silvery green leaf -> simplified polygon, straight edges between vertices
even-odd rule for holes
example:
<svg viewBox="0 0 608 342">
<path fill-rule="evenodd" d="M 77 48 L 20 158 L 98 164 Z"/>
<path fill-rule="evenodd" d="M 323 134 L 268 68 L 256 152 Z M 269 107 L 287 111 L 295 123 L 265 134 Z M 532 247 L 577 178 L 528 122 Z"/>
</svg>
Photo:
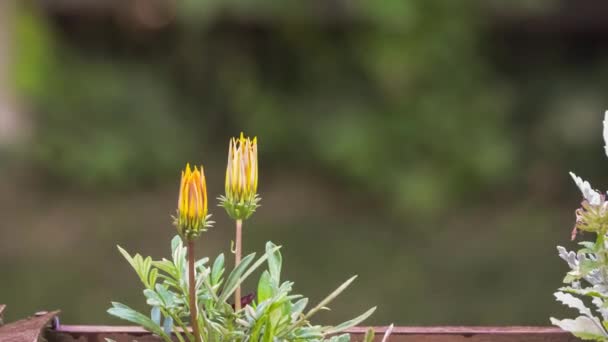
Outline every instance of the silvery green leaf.
<svg viewBox="0 0 608 342">
<path fill-rule="evenodd" d="M 172 255 L 174 254 L 177 248 L 183 246 L 183 243 L 181 237 L 178 235 L 176 235 L 172 238 L 171 243 L 171 249 Z"/>
<path fill-rule="evenodd" d="M 153 265 L 162 271 L 168 274 L 172 277 L 174 278 L 178 278 L 179 277 L 179 273 L 178 273 L 176 268 L 172 261 L 171 261 L 164 258 L 162 260 L 153 262 Z"/>
<path fill-rule="evenodd" d="M 151 319 L 144 315 L 138 312 L 123 304 L 115 302 L 112 302 L 113 307 L 107 310 L 109 314 L 133 323 L 137 324 L 141 326 L 147 330 L 161 337 L 166 341 L 171 341 L 170 337 L 161 329 L 159 325 L 154 323 Z"/>
<path fill-rule="evenodd" d="M 209 260 L 209 258 L 207 257 L 203 257 L 205 258 L 200 259 L 195 262 L 195 268 L 197 268 L 198 269 L 203 267 Z"/>
<path fill-rule="evenodd" d="M 147 299 L 146 303 L 151 306 L 158 307 L 164 305 L 163 301 L 155 291 L 150 289 L 145 289 L 143 292 L 145 296 Z"/>
<path fill-rule="evenodd" d="M 305 327 L 299 328 L 295 330 L 294 335 L 299 339 L 304 339 L 321 338 L 324 336 L 320 326 L 314 326 L 310 327 Z"/>
<path fill-rule="evenodd" d="M 169 316 L 167 317 L 165 317 L 163 324 L 163 330 L 167 335 L 171 335 L 171 334 L 173 330 L 173 318 Z"/>
<path fill-rule="evenodd" d="M 239 285 L 239 280 L 241 276 L 252 261 L 255 257 L 255 252 L 244 257 L 239 265 L 235 267 L 228 277 L 223 291 L 220 296 L 220 301 L 225 301 Z"/>
<path fill-rule="evenodd" d="M 580 299 L 575 297 L 568 293 L 560 292 L 555 292 L 554 295 L 558 301 L 571 308 L 578 309 L 579 313 L 588 317 L 593 318 L 593 316 L 591 312 Z"/>
<path fill-rule="evenodd" d="M 256 261 L 251 267 L 244 271 L 244 268 L 238 272 L 242 274 L 237 280 L 235 272 L 242 264 L 247 258 L 251 256 L 250 262 L 255 257 L 255 253 L 253 253 L 248 256 L 244 258 L 238 266 L 233 270 L 229 276 L 223 291 L 219 299 L 220 302 L 224 302 L 236 289 L 245 279 L 265 262 L 268 256 L 268 253 L 265 254 Z M 272 252 L 280 249 L 282 247 L 278 246 L 271 251 Z M 235 276 L 232 275 L 235 274 Z"/>
<path fill-rule="evenodd" d="M 160 298 L 163 303 L 164 308 L 170 308 L 174 307 L 174 301 L 175 295 L 164 286 L 160 284 L 156 284 L 156 292 Z"/>
<path fill-rule="evenodd" d="M 255 310 L 255 315 L 253 316 L 257 319 L 263 315 L 269 308 L 273 303 L 269 300 L 265 300 L 264 302 L 259 303 Z"/>
<path fill-rule="evenodd" d="M 308 298 L 303 298 L 293 304 L 291 315 L 292 315 L 292 320 L 295 321 L 298 319 L 308 303 Z"/>
<path fill-rule="evenodd" d="M 570 172 L 570 175 L 576 184 L 579 188 L 585 199 L 592 205 L 601 205 L 601 195 L 597 191 L 593 190 L 589 182 L 583 180 L 579 177 L 574 174 L 575 173 Z"/>
<path fill-rule="evenodd" d="M 369 317 L 376 310 L 375 306 L 359 316 L 348 321 L 342 323 L 334 327 L 331 327 L 324 332 L 327 334 L 334 334 L 345 330 L 346 329 L 350 328 L 360 323 Z"/>
<path fill-rule="evenodd" d="M 250 306 L 246 306 L 245 308 L 245 312 L 247 317 L 253 320 L 257 319 L 257 316 L 255 310 Z"/>
<path fill-rule="evenodd" d="M 159 324 L 160 324 L 161 314 L 160 307 L 158 306 L 153 306 L 153 307 L 151 310 L 151 319 L 154 323 Z"/>
<path fill-rule="evenodd" d="M 271 283 L 276 287 L 278 287 L 280 282 L 280 276 L 282 264 L 282 257 L 280 251 L 276 250 L 276 245 L 269 241 L 268 241 L 266 245 L 266 252 L 268 255 L 268 264 L 270 276 Z"/>
<path fill-rule="evenodd" d="M 588 340 L 605 341 L 608 335 L 602 326 L 588 317 L 580 316 L 573 320 L 569 319 L 559 320 L 554 318 L 550 318 L 552 324 L 557 326 L 564 330 L 571 332 L 574 335 L 584 340 Z"/>
<path fill-rule="evenodd" d="M 326 309 L 326 305 L 332 301 L 350 285 L 357 277 L 357 274 L 346 281 L 342 284 L 335 290 L 307 313 L 304 319 L 310 318 L 313 315 L 319 310 Z"/>
<path fill-rule="evenodd" d="M 608 321 L 608 311 L 606 307 L 605 309 L 605 302 L 602 298 L 594 297 L 592 300 L 592 304 L 596 305 L 597 311 L 601 314 L 603 322 L 604 321 Z"/>
<path fill-rule="evenodd" d="M 567 262 L 570 267 L 571 268 L 575 268 L 577 267 L 579 262 L 578 261 L 577 254 L 574 252 L 570 251 L 570 252 L 565 249 L 565 248 L 561 246 L 557 246 L 558 253 L 560 257 L 561 258 Z"/>
<path fill-rule="evenodd" d="M 215 285 L 219 283 L 222 275 L 223 275 L 224 271 L 224 255 L 222 252 L 216 259 L 212 267 L 211 274 L 211 285 Z"/>
<path fill-rule="evenodd" d="M 238 318 L 236 319 L 236 323 L 237 323 L 245 327 L 249 328 L 250 326 L 249 322 L 246 321 L 242 319 Z"/>
<path fill-rule="evenodd" d="M 287 282 L 282 283 L 278 290 L 279 293 L 283 294 L 287 294 L 291 292 L 294 283 L 290 281 L 285 281 Z"/>
</svg>

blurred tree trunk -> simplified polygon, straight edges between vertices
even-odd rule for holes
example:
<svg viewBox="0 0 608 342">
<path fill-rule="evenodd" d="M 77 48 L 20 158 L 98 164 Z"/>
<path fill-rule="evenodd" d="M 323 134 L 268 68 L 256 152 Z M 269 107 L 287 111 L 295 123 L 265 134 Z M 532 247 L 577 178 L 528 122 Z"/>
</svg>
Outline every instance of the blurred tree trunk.
<svg viewBox="0 0 608 342">
<path fill-rule="evenodd" d="M 12 37 L 13 33 L 13 24 L 12 20 L 15 12 L 15 2 L 10 0 L 0 0 L 0 146 L 4 145 L 13 144 L 25 137 L 25 118 L 18 109 L 12 86 L 10 74 L 11 62 L 13 43 Z"/>
</svg>

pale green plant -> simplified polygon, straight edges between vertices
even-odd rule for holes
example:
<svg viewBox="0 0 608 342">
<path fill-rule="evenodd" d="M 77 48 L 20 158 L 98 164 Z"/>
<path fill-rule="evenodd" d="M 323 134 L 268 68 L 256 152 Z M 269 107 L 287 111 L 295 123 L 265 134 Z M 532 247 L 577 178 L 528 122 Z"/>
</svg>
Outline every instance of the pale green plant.
<svg viewBox="0 0 608 342">
<path fill-rule="evenodd" d="M 593 189 L 590 183 L 571 173 L 572 178 L 581 191 L 583 196 L 581 207 L 576 212 L 576 223 L 572 235 L 573 240 L 576 236 L 578 230 L 594 234 L 594 241 L 583 241 L 578 244 L 583 247 L 576 252 L 568 252 L 564 247 L 558 246 L 559 256 L 566 261 L 571 270 L 567 274 L 563 281 L 568 285 L 559 289 L 555 294 L 556 299 L 565 305 L 578 311 L 580 315 L 574 319 L 567 319 L 559 320 L 551 317 L 552 323 L 584 340 L 608 341 L 608 208 L 608 203 L 604 194 Z M 608 144 L 608 110 L 605 117 L 603 135 L 607 146 Z M 591 303 L 591 307 L 584 303 L 584 299 Z M 605 151 L 608 155 L 608 145 Z"/>
<path fill-rule="evenodd" d="M 237 267 L 225 277 L 224 255 L 220 254 L 210 265 L 208 257 L 200 259 L 195 262 L 196 301 L 199 308 L 198 325 L 203 341 L 246 341 L 250 342 L 275 341 L 322 341 L 341 342 L 350 341 L 349 334 L 340 334 L 345 330 L 358 324 L 367 318 L 375 311 L 375 307 L 352 319 L 335 326 L 314 325 L 310 320 L 316 313 L 323 309 L 352 283 L 356 276 L 350 278 L 315 306 L 307 310 L 308 298 L 292 293 L 293 282 L 281 280 L 282 257 L 278 246 L 268 241 L 264 255 L 256 259 L 255 253 L 245 256 Z M 154 260 L 150 257 L 145 258 L 138 254 L 131 255 L 119 246 L 120 251 L 133 268 L 144 286 L 143 292 L 151 309 L 150 315 L 141 313 L 121 303 L 113 302 L 108 312 L 112 315 L 139 325 L 167 342 L 171 341 L 173 335 L 180 342 L 195 341 L 190 328 L 186 326 L 189 317 L 187 271 L 187 249 L 177 235 L 171 242 L 172 250 L 171 259 Z M 258 282 L 256 299 L 246 305 L 240 310 L 236 310 L 228 301 L 238 286 L 264 264 L 268 267 L 262 272 Z M 366 339 L 373 338 L 373 334 L 369 333 Z"/>
</svg>

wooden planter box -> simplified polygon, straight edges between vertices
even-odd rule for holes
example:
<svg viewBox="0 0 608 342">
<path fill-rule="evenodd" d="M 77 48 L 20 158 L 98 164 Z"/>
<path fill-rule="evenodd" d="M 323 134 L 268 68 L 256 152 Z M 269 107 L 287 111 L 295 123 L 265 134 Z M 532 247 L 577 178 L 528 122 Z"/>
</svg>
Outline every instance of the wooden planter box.
<svg viewBox="0 0 608 342">
<path fill-rule="evenodd" d="M 8 324 L 0 326 L 0 342 L 33 342 L 37 341 L 60 342 L 105 342 L 105 338 L 110 338 L 118 342 L 138 342 L 161 341 L 141 328 L 133 326 L 61 325 L 57 317 L 58 311 L 53 312 L 41 312 L 32 317 Z M 448 326 L 444 327 L 394 327 L 390 342 L 519 342 L 562 342 L 579 341 L 568 333 L 553 327 L 465 327 Z M 361 341 L 368 327 L 357 327 L 349 330 L 353 341 Z M 375 341 L 380 341 L 386 327 L 375 327 L 377 337 Z M 0 305 L 0 318 L 4 306 Z"/>
</svg>

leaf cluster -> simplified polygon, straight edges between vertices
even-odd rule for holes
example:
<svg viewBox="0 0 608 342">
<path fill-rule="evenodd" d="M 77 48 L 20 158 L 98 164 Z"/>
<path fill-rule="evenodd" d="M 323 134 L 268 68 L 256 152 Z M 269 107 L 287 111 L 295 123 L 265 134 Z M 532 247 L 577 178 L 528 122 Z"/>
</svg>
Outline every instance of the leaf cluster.
<svg viewBox="0 0 608 342">
<path fill-rule="evenodd" d="M 349 334 L 339 334 L 347 329 L 360 323 L 372 314 L 376 308 L 372 308 L 355 318 L 334 326 L 314 325 L 310 320 L 317 312 L 327 309 L 327 305 L 349 286 L 355 280 L 356 276 L 350 278 L 316 305 L 308 309 L 308 298 L 298 294 L 293 294 L 293 281 L 281 281 L 282 258 L 279 247 L 268 241 L 264 254 L 257 258 L 255 253 L 245 256 L 239 265 L 226 275 L 224 254 L 220 254 L 210 265 L 208 258 L 203 258 L 195 262 L 196 300 L 199 309 L 198 322 L 203 341 L 249 341 L 253 342 L 280 341 L 322 341 L 341 342 L 350 341 Z M 188 297 L 187 250 L 180 237 L 176 235 L 171 244 L 171 259 L 154 260 L 150 257 L 143 258 L 140 254 L 131 255 L 119 246 L 119 250 L 135 271 L 144 287 L 143 293 L 151 310 L 149 315 L 141 313 L 121 303 L 113 302 L 108 312 L 112 315 L 139 325 L 167 342 L 172 341 L 172 335 L 181 342 L 196 340 L 187 324 L 190 311 Z M 257 287 L 257 297 L 238 311 L 228 302 L 237 287 L 264 264 L 268 267 L 260 275 Z M 373 332 L 368 332 L 366 339 L 373 340 Z"/>
<path fill-rule="evenodd" d="M 575 253 L 572 251 L 568 252 L 564 247 L 558 246 L 558 251 L 561 258 L 566 261 L 571 270 L 567 274 L 563 282 L 569 285 L 561 288 L 555 294 L 556 299 L 563 304 L 578 311 L 580 315 L 574 319 L 567 319 L 559 320 L 551 317 L 552 323 L 580 338 L 585 340 L 608 341 L 608 253 L 605 234 L 598 234 L 595 242 L 585 241 L 578 243 L 583 247 Z M 583 298 L 592 303 L 592 309 L 583 300 Z"/>
</svg>

